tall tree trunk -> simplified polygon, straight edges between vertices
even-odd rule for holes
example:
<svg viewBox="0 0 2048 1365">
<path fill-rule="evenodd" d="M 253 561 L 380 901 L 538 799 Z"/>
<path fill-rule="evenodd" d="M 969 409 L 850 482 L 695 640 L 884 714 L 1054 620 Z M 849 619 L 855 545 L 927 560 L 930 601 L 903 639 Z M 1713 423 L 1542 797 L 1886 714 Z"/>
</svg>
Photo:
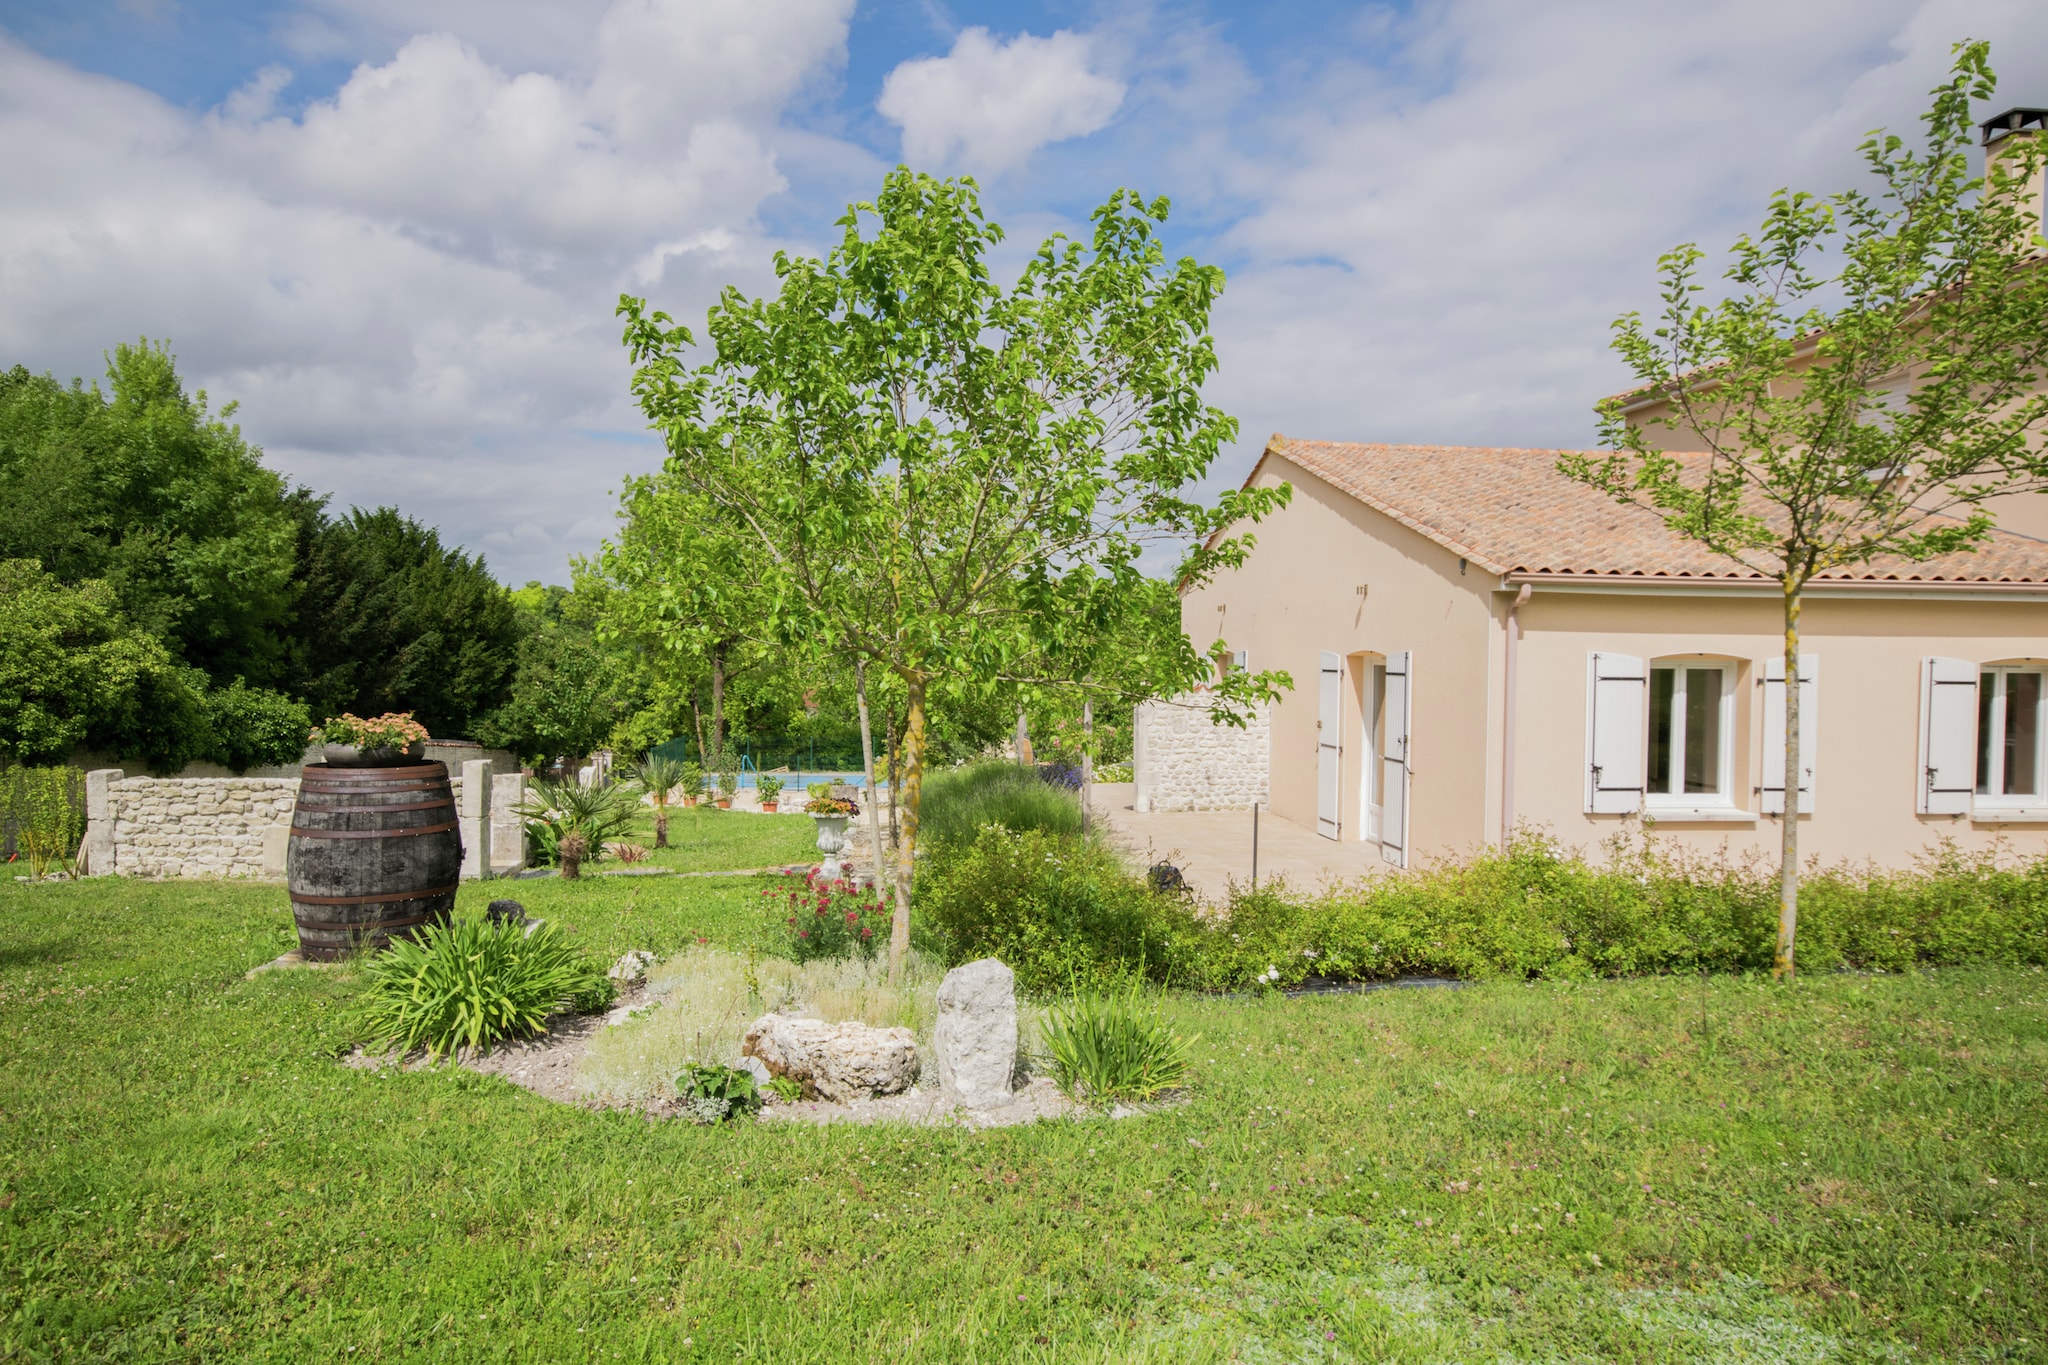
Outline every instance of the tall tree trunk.
<svg viewBox="0 0 2048 1365">
<path fill-rule="evenodd" d="M 1789 981 L 1796 976 L 1795 962 L 1798 886 L 1798 826 L 1801 767 L 1800 727 L 1801 723 L 1799 663 L 1801 588 L 1789 579 L 1784 582 L 1785 724 L 1783 823 L 1780 874 L 1780 919 L 1773 972 L 1777 979 Z"/>
<path fill-rule="evenodd" d="M 880 810 L 876 797 L 876 772 L 869 711 L 865 686 L 864 661 L 856 659 L 856 686 L 859 720 L 863 751 L 866 805 L 875 863 L 877 901 L 881 901 L 883 881 L 882 871 L 887 861 L 886 849 L 881 836 Z M 893 886 L 895 879 L 892 873 L 889 879 Z"/>
<path fill-rule="evenodd" d="M 900 750 L 892 705 L 885 713 L 885 745 L 889 763 L 890 813 L 890 835 L 892 842 L 900 840 L 899 799 L 901 785 L 900 770 Z M 892 890 L 895 882 L 895 876 L 892 870 Z"/>
<path fill-rule="evenodd" d="M 1092 722 L 1093 718 L 1092 699 L 1084 699 L 1082 720 L 1083 734 L 1083 746 L 1081 762 L 1081 830 L 1084 843 L 1089 831 L 1089 806 L 1092 784 Z"/>
<path fill-rule="evenodd" d="M 723 643 L 712 645 L 710 657 L 712 668 L 711 684 L 712 692 L 712 708 L 711 737 L 713 745 L 713 756 L 706 765 L 721 774 L 725 768 L 725 733 L 723 715 L 723 700 L 725 683 Z"/>
<path fill-rule="evenodd" d="M 920 807 L 926 733 L 925 694 L 926 680 L 922 674 L 913 673 L 906 676 L 907 705 L 902 768 L 902 831 L 898 846 L 895 911 L 892 926 L 889 964 L 891 981 L 898 981 L 909 945 L 910 907 Z"/>
</svg>

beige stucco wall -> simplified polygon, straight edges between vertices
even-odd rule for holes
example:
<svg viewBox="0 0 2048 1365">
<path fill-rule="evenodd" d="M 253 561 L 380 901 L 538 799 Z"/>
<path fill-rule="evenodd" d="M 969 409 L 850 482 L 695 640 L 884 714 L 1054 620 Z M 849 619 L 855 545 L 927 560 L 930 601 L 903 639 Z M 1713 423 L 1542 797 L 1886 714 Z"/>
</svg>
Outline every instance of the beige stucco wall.
<svg viewBox="0 0 2048 1365">
<path fill-rule="evenodd" d="M 1392 652 L 1412 651 L 1414 675 L 1410 846 L 1416 856 L 1479 846 L 1498 821 L 1498 707 L 1488 704 L 1489 690 L 1498 686 L 1502 633 L 1494 579 L 1433 542 L 1345 495 L 1283 457 L 1269 453 L 1256 479 L 1260 485 L 1293 484 L 1293 503 L 1253 529 L 1258 541 L 1244 565 L 1183 597 L 1183 628 L 1200 649 L 1221 637 L 1231 649 L 1247 650 L 1251 670 L 1284 669 L 1295 685 L 1272 710 L 1271 810 L 1310 829 L 1315 827 L 1319 654 L 1327 649 L 1347 659 L 1343 717 L 1342 839 L 1355 842 L 1367 833 L 1361 800 L 1365 753 L 1362 684 L 1370 665 Z"/>
<path fill-rule="evenodd" d="M 1811 597 L 1805 606 L 1802 652 L 1819 657 L 1815 811 L 1801 818 L 1801 852 L 1822 858 L 1903 866 L 1945 835 L 1968 847 L 1985 847 L 2002 834 L 2019 853 L 2048 852 L 2048 826 L 1916 815 L 1921 658 L 1934 654 L 1986 663 L 2048 656 L 2048 602 L 1829 598 Z M 1737 661 L 1735 790 L 1740 805 L 1755 813 L 1761 764 L 1763 668 L 1783 652 L 1779 605 L 1774 598 L 1578 594 L 1538 590 L 1521 612 L 1515 815 L 1593 853 L 1630 818 L 1584 813 L 1588 653 L 1600 649 L 1651 658 L 1698 653 Z M 1746 823 L 1659 823 L 1659 836 L 1698 850 L 1775 856 L 1782 836 L 1778 817 L 1759 816 Z"/>
</svg>

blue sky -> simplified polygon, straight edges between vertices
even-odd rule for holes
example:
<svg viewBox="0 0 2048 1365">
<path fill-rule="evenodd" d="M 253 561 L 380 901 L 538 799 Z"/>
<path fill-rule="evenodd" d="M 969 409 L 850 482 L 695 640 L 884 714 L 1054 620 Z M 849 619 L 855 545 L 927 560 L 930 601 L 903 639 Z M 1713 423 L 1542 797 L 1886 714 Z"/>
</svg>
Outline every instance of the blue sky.
<svg viewBox="0 0 2048 1365">
<path fill-rule="evenodd" d="M 1019 254 L 1125 184 L 1175 200 L 1170 242 L 1230 271 L 1214 324 L 1223 367 L 1211 391 L 1245 429 L 1213 481 L 1241 479 L 1269 432 L 1342 439 L 1546 446 L 1589 443 L 1592 401 L 1622 381 L 1605 339 L 1615 314 L 1651 304 L 1655 255 L 1678 241 L 1725 244 L 1784 183 L 1826 191 L 1857 182 L 1854 146 L 1870 127 L 1910 128 L 1957 38 L 1992 38 L 2006 104 L 2048 104 L 2048 8 L 2033 0 L 1672 0 L 1433 0 L 1411 4 L 968 4 L 923 0 L 132 0 L 0 5 L 0 364 L 92 377 L 111 343 L 143 334 L 171 339 L 189 382 L 241 403 L 240 420 L 278 468 L 346 504 L 397 503 L 486 555 L 504 579 L 557 579 L 608 530 L 620 480 L 657 462 L 628 399 L 611 304 L 626 289 L 691 318 L 726 284 L 762 289 L 772 251 L 821 249 L 833 217 L 898 161 L 976 177 Z"/>
</svg>

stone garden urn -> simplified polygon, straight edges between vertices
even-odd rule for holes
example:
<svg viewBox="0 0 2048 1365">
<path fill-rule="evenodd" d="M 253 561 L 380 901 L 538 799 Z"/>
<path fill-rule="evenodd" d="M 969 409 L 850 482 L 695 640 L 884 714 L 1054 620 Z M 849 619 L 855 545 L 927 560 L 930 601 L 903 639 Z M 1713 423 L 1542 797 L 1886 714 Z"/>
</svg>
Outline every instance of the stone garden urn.
<svg viewBox="0 0 2048 1365">
<path fill-rule="evenodd" d="M 817 826 L 817 848 L 825 855 L 820 874 L 827 879 L 835 879 L 843 875 L 844 869 L 838 855 L 846 846 L 846 831 L 851 815 L 841 814 L 813 814 L 812 817 Z"/>
</svg>

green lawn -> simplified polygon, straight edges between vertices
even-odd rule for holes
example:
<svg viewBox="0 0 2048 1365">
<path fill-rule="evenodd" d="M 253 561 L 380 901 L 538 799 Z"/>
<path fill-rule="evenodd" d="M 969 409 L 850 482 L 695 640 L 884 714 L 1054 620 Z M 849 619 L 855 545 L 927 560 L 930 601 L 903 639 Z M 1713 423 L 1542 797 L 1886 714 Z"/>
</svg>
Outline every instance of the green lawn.
<svg viewBox="0 0 2048 1365">
<path fill-rule="evenodd" d="M 753 869 L 818 862 L 821 856 L 816 847 L 816 824 L 806 815 L 720 811 L 710 805 L 671 808 L 670 848 L 653 852 L 648 863 L 683 870 L 720 870 Z M 643 808 L 631 840 L 651 849 L 655 843 L 652 808 Z M 611 870 L 619 865 L 609 859 L 598 866 Z"/>
<path fill-rule="evenodd" d="M 2046 1360 L 2048 975 L 2014 969 L 1808 979 L 1791 991 L 1744 979 L 1490 986 L 1284 1001 L 1175 1001 L 1173 1014 L 1202 1037 L 1194 1101 L 1148 1118 L 987 1132 L 688 1126 L 563 1108 L 465 1071 L 363 1073 L 334 1064 L 350 1042 L 346 969 L 241 974 L 290 942 L 283 891 L 238 883 L 0 884 L 0 1360 L 1157 1360 Z M 596 951 L 773 938 L 755 879 L 618 878 L 517 884 L 531 911 L 569 925 Z M 506 890 L 465 887 L 466 907 Z"/>
</svg>

